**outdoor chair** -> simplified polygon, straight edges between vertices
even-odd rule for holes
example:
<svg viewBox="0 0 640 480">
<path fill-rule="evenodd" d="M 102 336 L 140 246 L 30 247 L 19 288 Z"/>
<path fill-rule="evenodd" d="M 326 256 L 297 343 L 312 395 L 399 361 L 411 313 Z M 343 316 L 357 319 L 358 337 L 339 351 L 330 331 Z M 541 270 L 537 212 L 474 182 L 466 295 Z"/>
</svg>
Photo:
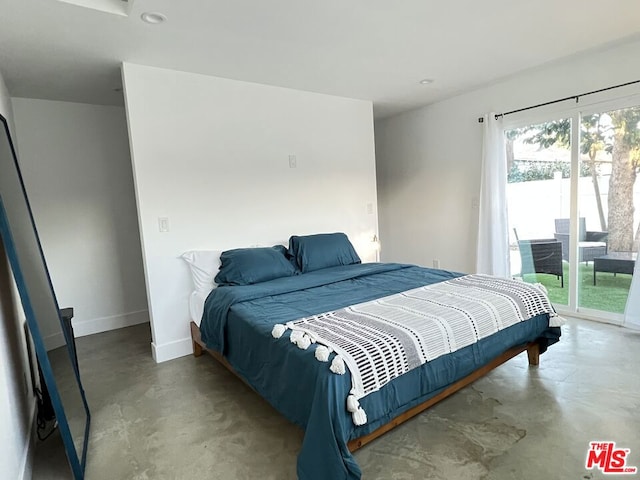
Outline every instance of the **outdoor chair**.
<svg viewBox="0 0 640 480">
<path fill-rule="evenodd" d="M 532 273 L 538 273 L 555 275 L 561 282 L 561 287 L 564 288 L 564 281 L 562 257 L 562 243 L 555 239 L 541 239 L 519 240 L 517 232 L 514 227 L 514 232 L 518 245 L 522 264 L 521 271 L 521 275 Z"/>
<path fill-rule="evenodd" d="M 603 256 L 607 254 L 607 242 L 608 232 L 590 231 L 586 231 L 586 222 L 584 217 L 579 217 L 579 228 L 578 249 L 579 247 L 578 261 L 587 263 L 597 257 Z M 562 259 L 569 262 L 570 248 L 569 237 L 570 221 L 567 217 L 559 219 L 555 219 L 555 233 L 554 237 L 562 243 Z"/>
</svg>

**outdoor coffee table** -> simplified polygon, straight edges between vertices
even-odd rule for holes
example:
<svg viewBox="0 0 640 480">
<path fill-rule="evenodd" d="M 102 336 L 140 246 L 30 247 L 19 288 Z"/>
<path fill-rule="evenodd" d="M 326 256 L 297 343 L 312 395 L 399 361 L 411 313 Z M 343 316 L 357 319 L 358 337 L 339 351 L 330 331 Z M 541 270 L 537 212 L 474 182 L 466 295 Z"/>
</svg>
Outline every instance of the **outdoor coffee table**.
<svg viewBox="0 0 640 480">
<path fill-rule="evenodd" d="M 594 273 L 593 284 L 596 285 L 596 272 L 621 273 L 633 275 L 637 253 L 627 252 L 613 252 L 606 255 L 594 258 Z"/>
</svg>

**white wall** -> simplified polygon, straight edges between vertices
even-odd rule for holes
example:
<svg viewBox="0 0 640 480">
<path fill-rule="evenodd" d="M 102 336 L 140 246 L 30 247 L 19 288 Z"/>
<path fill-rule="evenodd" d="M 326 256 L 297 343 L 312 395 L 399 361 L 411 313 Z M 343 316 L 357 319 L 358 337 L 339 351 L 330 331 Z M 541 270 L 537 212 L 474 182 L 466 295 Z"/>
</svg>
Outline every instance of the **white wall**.
<svg viewBox="0 0 640 480">
<path fill-rule="evenodd" d="M 431 266 L 433 259 L 440 259 L 442 268 L 468 272 L 475 272 L 475 252 L 478 212 L 475 202 L 479 196 L 482 140 L 482 127 L 477 118 L 490 111 L 502 112 L 634 80 L 640 79 L 640 63 L 635 60 L 640 49 L 640 42 L 636 41 L 568 59 L 514 76 L 492 85 L 413 111 L 376 122 L 376 142 L 380 223 L 381 257 L 383 261 L 405 261 Z M 640 92 L 636 86 L 582 98 L 579 105 L 585 105 Z M 570 102 L 548 108 L 507 117 L 508 122 L 575 106 Z"/>
<path fill-rule="evenodd" d="M 188 249 L 220 249 L 286 241 L 290 235 L 340 231 L 347 233 L 365 260 L 371 260 L 370 240 L 377 231 L 376 194 L 372 105 L 368 102 L 124 63 L 123 74 L 148 294 L 152 323 L 154 356 L 158 362 L 191 353 L 187 298 L 192 288 L 186 265 L 177 257 Z M 158 217 L 169 217 L 170 232 L 159 234 Z M 297 155 L 297 169 L 289 168 L 289 155 Z"/>
<path fill-rule="evenodd" d="M 29 380 L 29 370 L 26 351 L 23 326 L 17 311 L 19 307 L 15 303 L 12 288 L 13 283 L 4 249 L 0 242 L 0 446 L 0 470 L 2 478 L 27 480 L 31 478 L 32 464 L 30 445 L 30 435 L 35 403 Z M 13 127 L 13 115 L 10 99 L 1 72 L 0 74 L 0 113 L 8 120 L 11 130 Z"/>
<path fill-rule="evenodd" d="M 41 100 L 14 98 L 13 103 L 21 168 L 45 255 L 60 306 L 74 306 L 74 329 L 76 337 L 148 321 L 143 272 L 125 113 L 124 108 Z M 41 328 L 48 348 L 58 347 L 63 342 L 58 324 L 49 329 Z"/>
</svg>

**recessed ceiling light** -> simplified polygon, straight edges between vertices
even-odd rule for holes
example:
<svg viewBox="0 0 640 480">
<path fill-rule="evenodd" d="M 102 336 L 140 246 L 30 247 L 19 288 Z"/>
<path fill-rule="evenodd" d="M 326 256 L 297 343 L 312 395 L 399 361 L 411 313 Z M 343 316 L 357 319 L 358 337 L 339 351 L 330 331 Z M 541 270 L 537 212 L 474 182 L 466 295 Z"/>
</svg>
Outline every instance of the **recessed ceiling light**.
<svg viewBox="0 0 640 480">
<path fill-rule="evenodd" d="M 435 81 L 432 79 L 423 79 L 418 82 L 423 85 L 427 85 L 432 83 Z"/>
<path fill-rule="evenodd" d="M 151 24 L 160 24 L 166 21 L 166 16 L 160 13 L 156 12 L 145 12 L 141 15 L 141 19 L 145 22 Z"/>
</svg>

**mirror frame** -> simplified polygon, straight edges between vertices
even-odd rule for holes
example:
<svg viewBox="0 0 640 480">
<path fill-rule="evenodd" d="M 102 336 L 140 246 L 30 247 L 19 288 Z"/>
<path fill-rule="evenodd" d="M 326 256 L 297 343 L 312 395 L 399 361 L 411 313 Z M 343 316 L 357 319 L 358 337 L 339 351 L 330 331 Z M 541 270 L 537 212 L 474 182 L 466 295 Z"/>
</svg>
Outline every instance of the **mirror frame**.
<svg viewBox="0 0 640 480">
<path fill-rule="evenodd" d="M 51 400 L 69 463 L 75 480 L 82 480 L 84 476 L 91 419 L 90 411 L 80 377 L 79 367 L 74 360 L 73 351 L 73 340 L 63 323 L 60 310 L 44 255 L 31 208 L 18 162 L 15 148 L 6 119 L 0 114 L 1 131 L 0 135 L 5 134 L 9 143 L 14 164 L 29 215 L 35 238 L 38 247 L 52 297 L 57 309 L 56 315 L 65 339 L 65 344 L 77 383 L 86 415 L 86 420 L 81 459 L 78 455 L 56 382 L 31 300 L 31 294 L 25 280 L 21 267 L 9 220 L 6 213 L 1 192 L 0 193 L 0 236 L 4 244 L 24 311 L 28 327 L 32 337 L 36 353 Z"/>
</svg>

